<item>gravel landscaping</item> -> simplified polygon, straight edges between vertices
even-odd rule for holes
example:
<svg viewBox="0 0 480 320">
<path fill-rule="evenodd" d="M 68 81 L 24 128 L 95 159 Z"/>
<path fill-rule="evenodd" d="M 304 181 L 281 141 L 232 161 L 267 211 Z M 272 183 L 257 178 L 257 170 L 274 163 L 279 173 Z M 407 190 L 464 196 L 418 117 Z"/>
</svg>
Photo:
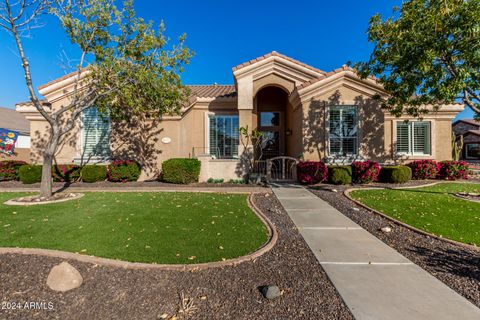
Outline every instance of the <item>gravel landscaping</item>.
<svg viewBox="0 0 480 320">
<path fill-rule="evenodd" d="M 309 189 L 319 197 L 324 200 L 368 231 L 420 266 L 476 305 L 480 308 L 480 268 L 480 250 L 471 249 L 427 236 L 395 224 L 384 218 L 369 211 L 359 207 L 343 195 L 344 186 L 323 185 L 317 188 L 313 187 Z M 393 231 L 386 233 L 382 232 L 380 228 L 390 226 Z M 332 193 L 331 188 L 338 191 Z"/>
<path fill-rule="evenodd" d="M 17 319 L 21 318 L 38 319 L 153 319 L 170 318 L 174 315 L 181 319 L 354 319 L 314 256 L 275 197 L 271 195 L 257 195 L 255 202 L 277 227 L 279 234 L 278 242 L 272 250 L 255 260 L 238 265 L 190 272 L 151 270 L 129 270 L 69 261 L 80 272 L 84 279 L 83 286 L 65 293 L 52 292 L 45 284 L 50 269 L 62 260 L 37 256 L 15 255 L 0 255 L 0 302 L 52 302 L 55 310 L 0 310 L 0 318 Z M 271 300 L 264 299 L 258 287 L 265 285 L 277 285 L 283 293 L 281 297 Z M 184 299 L 193 299 L 193 307 L 185 312 L 179 312 L 182 307 L 182 294 Z"/>
</svg>

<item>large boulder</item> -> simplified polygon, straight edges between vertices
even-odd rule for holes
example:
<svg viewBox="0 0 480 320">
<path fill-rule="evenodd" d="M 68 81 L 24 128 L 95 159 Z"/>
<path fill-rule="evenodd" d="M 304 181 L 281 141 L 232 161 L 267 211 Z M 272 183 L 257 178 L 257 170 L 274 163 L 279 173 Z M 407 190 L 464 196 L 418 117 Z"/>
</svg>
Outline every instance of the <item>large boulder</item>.
<svg viewBox="0 0 480 320">
<path fill-rule="evenodd" d="M 83 282 L 83 278 L 79 272 L 71 265 L 67 262 L 63 262 L 53 267 L 50 272 L 47 279 L 47 284 L 49 288 L 55 291 L 65 292 L 80 287 Z"/>
</svg>

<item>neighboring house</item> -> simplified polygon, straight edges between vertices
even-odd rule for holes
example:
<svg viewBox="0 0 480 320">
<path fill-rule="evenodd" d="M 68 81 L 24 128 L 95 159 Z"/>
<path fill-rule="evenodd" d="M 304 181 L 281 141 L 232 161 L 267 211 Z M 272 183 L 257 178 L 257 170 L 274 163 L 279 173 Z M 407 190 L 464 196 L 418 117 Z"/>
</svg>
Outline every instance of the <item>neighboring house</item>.
<svg viewBox="0 0 480 320">
<path fill-rule="evenodd" d="M 476 121 L 473 119 L 461 119 L 453 122 L 453 130 L 456 136 L 457 140 L 462 136 L 464 140 L 464 144 L 461 155 L 462 159 L 471 161 L 472 160 L 480 160 L 480 122 Z"/>
<path fill-rule="evenodd" d="M 26 119 L 24 115 L 18 112 L 14 109 L 0 107 L 0 128 L 2 128 L 15 131 L 19 133 L 17 140 L 15 144 L 14 155 L 8 155 L 0 152 L 0 160 L 17 160 L 30 161 L 30 122 Z"/>
<path fill-rule="evenodd" d="M 201 181 L 211 177 L 227 179 L 241 177 L 245 167 L 241 156 L 243 151 L 238 128 L 244 126 L 260 129 L 269 140 L 263 147 L 263 160 L 278 156 L 287 156 L 312 160 L 325 159 L 332 162 L 349 162 L 355 159 L 371 159 L 384 163 L 390 163 L 415 159 L 431 159 L 442 160 L 451 159 L 451 121 L 465 107 L 460 104 L 443 105 L 420 120 L 406 117 L 398 118 L 381 109 L 374 96 L 388 96 L 375 78 L 360 79 L 353 70 L 345 66 L 330 72 L 326 72 L 276 52 L 272 52 L 233 68 L 234 85 L 191 85 L 191 98 L 179 116 L 166 116 L 154 123 L 150 121 L 141 125 L 113 124 L 92 109 L 85 113 L 78 127 L 63 143 L 56 157 L 58 163 L 68 163 L 86 161 L 107 161 L 113 157 L 126 157 L 138 160 L 144 167 L 143 180 L 158 175 L 163 161 L 173 157 L 198 157 L 202 162 Z M 46 123 L 31 104 L 18 104 L 17 109 L 31 121 L 32 135 L 32 160 L 41 161 L 40 152 L 47 132 Z M 39 87 L 39 91 L 46 99 L 47 109 L 54 109 L 67 100 L 74 78 L 71 74 Z"/>
</svg>

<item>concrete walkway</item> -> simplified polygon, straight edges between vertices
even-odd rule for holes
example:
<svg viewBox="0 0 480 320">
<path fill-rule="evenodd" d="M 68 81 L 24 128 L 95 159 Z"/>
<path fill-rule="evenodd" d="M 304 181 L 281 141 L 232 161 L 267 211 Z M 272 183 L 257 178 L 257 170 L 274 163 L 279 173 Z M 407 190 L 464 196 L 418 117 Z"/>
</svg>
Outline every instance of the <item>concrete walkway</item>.
<svg viewBox="0 0 480 320">
<path fill-rule="evenodd" d="M 356 319 L 403 320 L 451 319 L 474 320 L 480 319 L 480 310 L 471 303 L 434 277 L 365 230 L 324 201 L 300 186 L 286 185 L 271 187 L 302 235 Z"/>
</svg>

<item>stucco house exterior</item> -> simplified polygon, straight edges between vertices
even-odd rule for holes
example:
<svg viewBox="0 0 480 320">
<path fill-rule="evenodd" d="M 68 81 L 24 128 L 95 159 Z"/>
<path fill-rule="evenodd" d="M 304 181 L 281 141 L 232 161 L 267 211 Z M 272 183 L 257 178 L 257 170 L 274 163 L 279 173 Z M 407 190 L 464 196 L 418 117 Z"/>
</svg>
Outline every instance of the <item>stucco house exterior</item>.
<svg viewBox="0 0 480 320">
<path fill-rule="evenodd" d="M 458 140 L 462 135 L 464 143 L 461 155 L 461 159 L 474 162 L 480 161 L 480 122 L 473 119 L 461 119 L 453 122 L 453 130 Z"/>
<path fill-rule="evenodd" d="M 198 157 L 202 162 L 201 180 L 212 178 L 239 178 L 245 173 L 240 158 L 243 151 L 238 128 L 246 126 L 260 129 L 268 139 L 263 147 L 262 160 L 279 156 L 336 162 L 347 162 L 357 159 L 372 159 L 382 163 L 390 163 L 420 159 L 451 160 L 451 121 L 465 107 L 460 104 L 443 105 L 420 120 L 406 117 L 398 118 L 381 109 L 374 95 L 387 96 L 388 94 L 374 78 L 360 79 L 351 68 L 344 66 L 330 72 L 326 72 L 276 52 L 272 52 L 232 68 L 234 85 L 190 85 L 191 95 L 189 102 L 178 116 L 166 116 L 141 126 L 115 125 L 97 114 L 95 109 L 90 109 L 84 115 L 76 130 L 63 141 L 56 157 L 57 163 L 67 163 L 80 162 L 87 157 L 89 161 L 106 161 L 113 157 L 127 157 L 137 160 L 143 165 L 144 171 L 141 178 L 150 179 L 159 175 L 162 161 L 175 157 Z M 47 133 L 46 123 L 40 115 L 30 104 L 17 104 L 17 110 L 29 119 L 32 135 L 31 161 L 41 162 L 40 152 Z M 54 109 L 67 99 L 74 80 L 71 74 L 39 87 L 39 91 L 45 98 L 45 106 Z"/>
</svg>

